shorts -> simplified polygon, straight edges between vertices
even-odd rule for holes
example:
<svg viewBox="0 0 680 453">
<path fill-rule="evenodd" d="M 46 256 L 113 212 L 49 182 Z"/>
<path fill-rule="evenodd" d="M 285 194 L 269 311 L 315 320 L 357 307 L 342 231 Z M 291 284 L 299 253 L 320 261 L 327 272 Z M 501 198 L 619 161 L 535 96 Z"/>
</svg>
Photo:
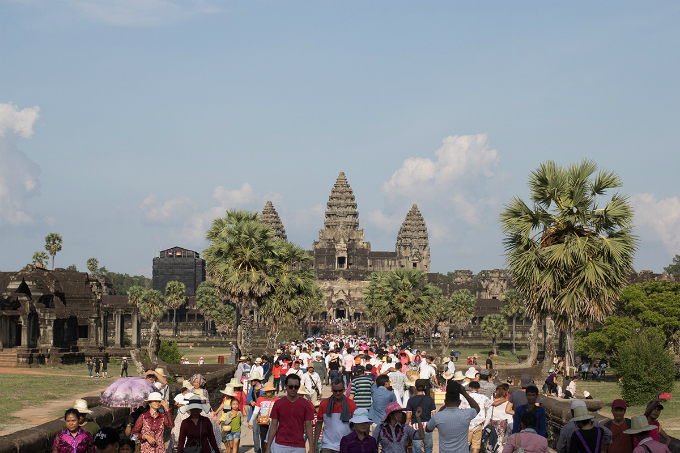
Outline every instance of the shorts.
<svg viewBox="0 0 680 453">
<path fill-rule="evenodd" d="M 227 432 L 223 433 L 223 441 L 232 441 L 236 439 L 240 439 L 240 436 L 241 432 L 239 431 L 237 432 Z"/>
<path fill-rule="evenodd" d="M 474 449 L 479 449 L 481 446 L 481 439 L 483 430 L 483 426 L 479 425 L 475 430 L 469 431 L 468 436 L 468 444 Z"/>
<path fill-rule="evenodd" d="M 271 446 L 271 453 L 306 453 L 306 447 L 296 447 L 286 446 L 278 444 L 274 441 Z"/>
</svg>

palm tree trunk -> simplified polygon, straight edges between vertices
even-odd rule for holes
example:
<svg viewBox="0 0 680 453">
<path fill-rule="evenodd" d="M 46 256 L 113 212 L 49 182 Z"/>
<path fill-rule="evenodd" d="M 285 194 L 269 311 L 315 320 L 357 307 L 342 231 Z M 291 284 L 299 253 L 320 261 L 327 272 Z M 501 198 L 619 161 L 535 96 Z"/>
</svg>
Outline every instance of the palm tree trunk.
<svg viewBox="0 0 680 453">
<path fill-rule="evenodd" d="M 518 364 L 505 366 L 506 369 L 525 368 L 532 366 L 536 360 L 538 353 L 538 327 L 537 320 L 533 318 L 532 325 L 530 330 L 529 343 L 529 353 L 525 361 Z"/>
<path fill-rule="evenodd" d="M 177 332 L 176 313 L 176 308 L 174 308 L 173 311 L 173 336 L 177 336 Z"/>
<path fill-rule="evenodd" d="M 512 333 L 512 353 L 513 355 L 517 355 L 516 350 L 516 316 L 513 316 Z"/>
<path fill-rule="evenodd" d="M 492 341 L 492 345 L 494 354 L 495 356 L 497 353 L 497 346 L 496 337 L 494 337 Z"/>
<path fill-rule="evenodd" d="M 575 349 L 574 338 L 574 334 L 573 330 L 569 329 L 566 333 L 565 361 L 565 374 L 571 378 L 570 366 L 571 367 L 575 366 L 575 354 L 574 347 Z"/>
<path fill-rule="evenodd" d="M 549 369 L 554 368 L 554 358 L 556 357 L 556 353 L 554 341 L 556 333 L 554 322 L 551 317 L 545 317 L 545 333 L 544 346 L 545 352 L 542 370 L 543 374 L 547 374 Z"/>
<path fill-rule="evenodd" d="M 160 347 L 159 336 L 159 327 L 157 321 L 153 321 L 152 323 L 150 336 L 148 350 L 148 354 L 151 361 L 155 369 L 159 361 L 158 352 Z"/>
<path fill-rule="evenodd" d="M 54 261 L 55 255 L 52 255 L 52 270 L 54 270 Z"/>
</svg>

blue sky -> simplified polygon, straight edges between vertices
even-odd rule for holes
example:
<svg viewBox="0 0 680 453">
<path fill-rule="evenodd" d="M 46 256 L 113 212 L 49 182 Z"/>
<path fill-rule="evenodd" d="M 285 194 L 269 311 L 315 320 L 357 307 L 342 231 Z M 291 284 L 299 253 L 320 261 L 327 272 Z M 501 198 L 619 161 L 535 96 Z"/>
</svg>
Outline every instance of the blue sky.
<svg viewBox="0 0 680 453">
<path fill-rule="evenodd" d="M 289 239 L 309 249 L 323 226 L 324 206 L 339 172 L 344 170 L 357 198 L 361 225 L 374 250 L 393 250 L 398 228 L 413 202 L 419 205 L 429 229 L 433 271 L 494 269 L 504 265 L 498 214 L 512 195 L 527 197 L 526 176 L 543 161 L 573 162 L 588 158 L 620 175 L 636 209 L 636 229 L 641 241 L 634 268 L 661 271 L 680 250 L 679 150 L 680 6 L 677 2 L 407 2 L 389 1 L 238 2 L 151 0 L 0 0 L 0 271 L 23 268 L 49 232 L 62 233 L 65 248 L 56 256 L 56 266 L 77 265 L 80 270 L 91 256 L 111 270 L 150 276 L 152 258 L 162 249 L 177 245 L 200 251 L 206 246 L 203 236 L 212 219 L 230 208 L 259 210 L 271 199 L 284 223 Z"/>
</svg>

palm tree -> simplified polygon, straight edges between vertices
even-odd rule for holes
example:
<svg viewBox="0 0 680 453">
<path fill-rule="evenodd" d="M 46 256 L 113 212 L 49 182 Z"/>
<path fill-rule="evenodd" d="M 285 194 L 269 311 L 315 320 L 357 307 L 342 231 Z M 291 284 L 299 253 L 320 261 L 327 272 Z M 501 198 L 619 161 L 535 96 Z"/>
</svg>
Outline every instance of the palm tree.
<svg viewBox="0 0 680 453">
<path fill-rule="evenodd" d="M 504 292 L 505 303 L 501 308 L 501 313 L 506 316 L 512 319 L 512 354 L 516 356 L 516 321 L 517 317 L 523 317 L 526 312 L 526 306 L 525 308 L 524 298 L 521 293 L 514 289 L 511 289 Z"/>
<path fill-rule="evenodd" d="M 229 299 L 236 304 L 238 329 L 237 342 L 239 349 L 247 352 L 252 346 L 252 341 L 250 309 L 255 307 L 260 299 L 271 292 L 276 281 L 274 269 L 279 241 L 273 240 L 273 232 L 268 225 L 260 223 L 259 214 L 246 211 L 229 210 L 225 216 L 215 219 L 206 235 L 210 245 L 202 252 L 207 264 L 207 274 L 215 284 L 221 296 Z"/>
<path fill-rule="evenodd" d="M 391 327 L 395 330 L 402 332 L 405 338 L 413 337 L 414 330 L 421 331 L 426 328 L 434 317 L 440 304 L 442 293 L 440 289 L 427 283 L 427 275 L 422 271 L 415 269 L 399 268 L 393 271 L 385 272 L 374 272 L 368 276 L 369 284 L 363 291 L 364 303 L 371 316 L 387 327 Z"/>
<path fill-rule="evenodd" d="M 62 237 L 57 233 L 51 233 L 46 236 L 45 241 L 46 242 L 45 247 L 47 251 L 52 257 L 52 270 L 54 270 L 54 258 L 57 253 L 62 250 Z"/>
<path fill-rule="evenodd" d="M 316 283 L 316 273 L 310 268 L 313 258 L 299 246 L 291 242 L 277 241 L 278 252 L 276 262 L 272 269 L 275 276 L 272 292 L 262 298 L 258 313 L 268 320 L 269 327 L 268 348 L 273 348 L 276 344 L 280 326 L 298 321 L 306 315 L 310 315 L 322 309 L 323 294 Z"/>
<path fill-rule="evenodd" d="M 450 342 L 450 328 L 454 327 L 461 331 L 467 325 L 474 316 L 476 302 L 476 298 L 468 289 L 461 289 L 453 292 L 448 299 L 442 298 L 440 306 L 437 312 L 437 317 L 440 322 L 441 338 L 441 355 L 445 356 Z"/>
<path fill-rule="evenodd" d="M 145 291 L 142 296 L 139 305 L 139 312 L 141 316 L 151 323 L 151 330 L 148 351 L 149 357 L 154 366 L 158 364 L 158 351 L 160 347 L 159 337 L 160 335 L 158 323 L 166 313 L 167 309 L 164 303 L 164 298 L 162 292 L 151 289 Z"/>
<path fill-rule="evenodd" d="M 49 258 L 47 253 L 43 251 L 38 251 L 33 254 L 32 259 L 33 264 L 37 266 L 38 267 L 44 268 L 45 267 L 45 263 Z"/>
<path fill-rule="evenodd" d="M 217 290 L 213 281 L 205 281 L 200 283 L 196 291 L 196 304 L 199 311 L 204 317 L 205 321 L 204 325 L 206 336 L 208 331 L 211 320 L 215 317 L 215 314 L 219 312 L 223 306 L 219 299 Z"/>
<path fill-rule="evenodd" d="M 87 260 L 87 267 L 89 271 L 93 274 L 96 272 L 99 267 L 99 263 L 97 259 L 95 258 L 91 258 Z"/>
<path fill-rule="evenodd" d="M 212 319 L 214 320 L 216 329 L 218 333 L 227 333 L 231 332 L 236 321 L 236 314 L 234 309 L 232 306 L 228 305 L 219 304 L 211 315 Z"/>
<path fill-rule="evenodd" d="M 616 192 L 609 199 L 604 199 L 607 191 L 623 186 L 620 177 L 612 172 L 601 171 L 596 174 L 597 166 L 593 161 L 584 160 L 578 164 L 559 166 L 552 161 L 541 164 L 529 177 L 531 207 L 515 196 L 500 215 L 507 261 L 515 288 L 526 297 L 527 313 L 534 319 L 546 316 L 552 318 L 559 328 L 568 331 L 567 366 L 573 365 L 573 331 L 578 322 L 602 321 L 614 308 L 628 273 L 633 272 L 632 261 L 639 240 L 633 234 L 633 210 L 628 198 Z M 544 369 L 553 364 L 554 342 L 546 337 L 546 345 L 553 345 L 552 350 L 546 350 Z"/>
<path fill-rule="evenodd" d="M 495 355 L 497 352 L 497 340 L 503 338 L 507 333 L 508 328 L 506 319 L 501 314 L 492 314 L 483 318 L 483 319 L 480 325 L 482 334 L 487 337 L 492 339 L 492 347 Z"/>
<path fill-rule="evenodd" d="M 146 289 L 138 285 L 134 285 L 129 287 L 127 291 L 128 299 L 128 303 L 137 307 L 141 304 L 142 297 Z"/>
<path fill-rule="evenodd" d="M 166 307 L 173 310 L 173 335 L 177 336 L 176 310 L 186 303 L 185 302 L 186 285 L 178 281 L 171 281 L 167 283 L 165 290 L 165 299 Z"/>
</svg>

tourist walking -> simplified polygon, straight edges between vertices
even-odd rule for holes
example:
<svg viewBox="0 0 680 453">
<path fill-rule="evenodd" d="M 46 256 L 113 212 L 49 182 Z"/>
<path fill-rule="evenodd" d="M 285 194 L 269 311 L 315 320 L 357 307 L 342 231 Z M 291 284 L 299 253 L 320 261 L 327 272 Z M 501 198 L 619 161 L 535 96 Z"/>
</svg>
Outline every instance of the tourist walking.
<svg viewBox="0 0 680 453">
<path fill-rule="evenodd" d="M 575 423 L 578 429 L 572 434 L 570 444 L 569 453 L 587 453 L 600 452 L 603 448 L 603 439 L 604 435 L 603 428 L 593 426 L 590 421 L 595 417 L 589 414 L 586 407 L 581 406 L 574 409 L 574 416 L 571 421 Z"/>
<path fill-rule="evenodd" d="M 468 441 L 469 424 L 473 420 L 480 410 L 478 403 L 468 394 L 463 386 L 455 381 L 449 383 L 445 397 L 445 405 L 436 413 L 432 417 L 426 426 L 426 432 L 433 432 L 435 428 L 439 431 L 439 453 L 469 453 Z M 470 407 L 469 409 L 459 409 L 462 397 Z"/>
<path fill-rule="evenodd" d="M 209 401 L 209 396 L 208 392 L 205 388 L 206 381 L 202 374 L 198 373 L 193 375 L 188 379 L 192 387 L 188 389 L 187 394 L 195 394 L 201 397 L 201 399 L 205 401 Z"/>
<path fill-rule="evenodd" d="M 313 442 L 312 421 L 314 417 L 314 409 L 311 403 L 297 394 L 301 384 L 299 376 L 295 374 L 290 374 L 285 377 L 284 383 L 286 390 L 286 396 L 275 402 L 270 415 L 270 425 L 265 453 L 305 453 L 305 433 L 309 444 L 308 453 L 316 453 L 317 445 Z"/>
<path fill-rule="evenodd" d="M 390 381 L 388 375 L 379 375 L 375 383 L 371 388 L 371 406 L 369 412 L 369 417 L 375 425 L 379 424 L 384 419 L 386 408 L 390 403 L 397 403 L 399 407 L 403 407 L 397 401 L 396 395 L 392 390 L 388 388 Z"/>
<path fill-rule="evenodd" d="M 281 384 L 282 368 L 280 360 L 275 360 L 274 364 L 272 368 L 273 384 L 277 395 L 282 389 L 283 391 Z"/>
<path fill-rule="evenodd" d="M 96 448 L 98 453 L 118 453 L 122 451 L 120 448 L 120 436 L 117 430 L 111 427 L 104 427 L 94 434 L 94 440 L 93 444 Z M 132 453 L 134 450 L 130 448 L 129 453 Z"/>
<path fill-rule="evenodd" d="M 669 446 L 671 442 L 671 438 L 667 434 L 662 428 L 658 420 L 661 412 L 665 407 L 661 404 L 664 400 L 657 397 L 656 399 L 647 404 L 647 408 L 644 414 L 647 418 L 650 425 L 653 425 L 659 428 L 655 431 L 651 431 L 650 434 L 653 440 L 662 442 L 662 438 L 666 446 Z"/>
<path fill-rule="evenodd" d="M 321 447 L 321 453 L 338 453 L 341 449 L 340 443 L 344 437 L 351 433 L 350 421 L 351 417 L 357 413 L 357 407 L 353 400 L 349 399 L 345 396 L 345 386 L 342 377 L 336 377 L 331 383 L 332 396 L 320 402 L 316 418 L 316 423 L 314 429 L 314 443 L 317 444 L 323 430 L 323 435 Z M 368 411 L 364 409 L 366 416 Z"/>
<path fill-rule="evenodd" d="M 487 411 L 490 407 L 491 401 L 479 392 L 480 387 L 480 383 L 476 381 L 469 382 L 469 396 L 478 403 L 480 410 L 470 423 L 469 426 L 468 443 L 471 447 L 471 453 L 478 453 L 481 446 L 482 431 L 488 422 Z M 463 410 L 470 405 L 466 401 L 462 401 L 460 406 Z"/>
<path fill-rule="evenodd" d="M 406 380 L 406 375 L 402 371 L 402 364 L 398 361 L 394 366 L 394 371 L 389 371 L 387 375 L 390 381 L 390 385 L 396 397 L 396 401 L 403 407 L 407 407 L 408 397 L 408 393 L 405 388 Z"/>
<path fill-rule="evenodd" d="M 310 362 L 308 366 L 307 373 L 303 374 L 302 383 L 305 387 L 311 394 L 309 398 L 314 404 L 321 399 L 323 389 L 321 376 L 315 371 L 315 367 L 314 362 Z"/>
<path fill-rule="evenodd" d="M 480 388 L 479 393 L 483 395 L 489 399 L 489 400 L 493 400 L 496 393 L 496 386 L 493 382 L 493 378 L 492 373 L 489 369 L 482 369 L 480 372 L 480 381 L 479 379 Z"/>
<path fill-rule="evenodd" d="M 369 434 L 371 423 L 366 409 L 357 409 L 353 417 L 348 421 L 352 427 L 353 431 L 343 437 L 340 442 L 340 448 L 339 453 L 378 453 L 378 449 L 376 439 Z M 332 453 L 330 451 L 323 453 Z"/>
<path fill-rule="evenodd" d="M 159 367 L 154 370 L 150 369 L 145 372 L 144 378 L 153 385 L 157 392 L 161 394 L 164 400 L 167 400 L 169 387 L 166 379 L 166 375 L 164 369 Z"/>
<path fill-rule="evenodd" d="M 165 453 L 165 448 L 163 436 L 164 432 L 164 427 L 173 428 L 174 425 L 169 408 L 168 402 L 163 399 L 163 395 L 159 392 L 152 392 L 144 403 L 149 405 L 149 410 L 140 415 L 136 421 L 132 433 L 137 436 L 140 442 L 140 453 Z"/>
<path fill-rule="evenodd" d="M 625 414 L 627 409 L 627 405 L 623 399 L 617 399 L 612 402 L 612 413 L 613 419 L 605 423 L 605 427 L 611 431 L 612 437 L 611 445 L 608 446 L 607 453 L 632 453 L 634 445 L 634 437 L 630 434 L 625 433 L 626 430 L 631 428 L 631 419 L 625 418 Z"/>
<path fill-rule="evenodd" d="M 527 403 L 518 407 L 515 411 L 513 418 L 513 434 L 519 432 L 521 428 L 521 417 L 523 413 L 529 412 L 534 414 L 537 421 L 537 425 L 531 427 L 540 435 L 547 438 L 545 409 L 543 407 L 536 405 L 536 403 L 538 396 L 538 387 L 531 385 L 525 389 L 525 392 Z"/>
<path fill-rule="evenodd" d="M 66 410 L 64 417 L 66 429 L 62 431 L 55 437 L 52 448 L 51 453 L 96 453 L 93 435 L 79 427 L 79 412 L 74 408 Z"/>
<path fill-rule="evenodd" d="M 89 373 L 89 377 L 92 378 L 93 376 L 93 371 L 94 363 L 91 357 L 87 361 L 87 365 Z"/>
<path fill-rule="evenodd" d="M 97 357 L 95 360 L 95 373 L 97 378 L 101 377 L 100 376 L 100 373 L 101 363 L 100 359 Z"/>
<path fill-rule="evenodd" d="M 407 423 L 417 429 L 417 426 L 413 423 L 412 416 L 419 408 L 422 409 L 421 419 L 421 423 L 424 429 L 436 411 L 436 406 L 434 401 L 430 396 L 425 393 L 427 386 L 427 382 L 423 380 L 416 380 L 416 395 L 410 398 L 406 406 L 407 411 Z M 432 453 L 433 449 L 433 433 L 426 431 L 423 439 L 413 439 L 413 453 L 420 453 L 424 446 L 424 453 Z"/>
<path fill-rule="evenodd" d="M 496 432 L 498 452 L 502 451 L 509 435 L 511 431 L 510 426 L 510 421 L 512 420 L 512 416 L 508 415 L 505 410 L 509 403 L 507 399 L 507 392 L 506 388 L 507 384 L 502 384 L 497 387 L 493 401 L 488 411 L 490 411 L 489 418 L 489 422 Z"/>
<path fill-rule="evenodd" d="M 235 398 L 230 399 L 230 410 L 224 412 L 222 418 L 223 441 L 227 448 L 226 453 L 238 453 L 241 433 L 242 419 L 242 414 L 239 408 L 239 401 Z"/>
<path fill-rule="evenodd" d="M 83 399 L 77 399 L 74 403 L 73 409 L 77 410 L 79 414 L 79 427 L 84 430 L 90 433 L 93 437 L 100 429 L 99 425 L 93 420 L 89 419 L 90 415 L 93 412 L 88 408 L 87 401 Z"/>
<path fill-rule="evenodd" d="M 370 410 L 372 401 L 372 388 L 373 382 L 371 378 L 365 375 L 364 367 L 360 365 L 356 367 L 356 371 L 355 376 L 351 382 L 350 398 L 356 403 L 357 408 L 364 408 Z"/>
<path fill-rule="evenodd" d="M 638 446 L 633 451 L 633 453 L 669 453 L 670 451 L 667 445 L 653 439 L 650 434 L 658 427 L 648 424 L 647 417 L 643 416 L 636 416 L 631 419 L 631 428 L 623 432 L 633 436 L 638 443 Z"/>
<path fill-rule="evenodd" d="M 573 421 L 576 409 L 580 407 L 586 408 L 586 403 L 582 400 L 575 400 L 571 402 L 571 408 L 572 420 L 562 427 L 556 447 L 556 451 L 559 453 L 569 453 L 571 444 L 572 435 L 578 428 L 575 421 Z M 612 432 L 607 428 L 603 426 L 593 419 L 590 423 L 595 427 L 603 429 L 603 443 L 607 445 L 612 444 Z"/>
<path fill-rule="evenodd" d="M 252 429 L 256 424 L 259 428 L 259 433 L 258 437 L 255 437 L 255 431 L 253 428 L 253 442 L 260 442 L 260 451 L 264 451 L 266 446 L 267 437 L 269 426 L 271 410 L 277 398 L 274 393 L 275 389 L 274 385 L 271 383 L 266 383 L 260 390 L 260 395 L 257 399 L 254 407 L 252 416 L 250 417 L 249 426 Z"/>
<path fill-rule="evenodd" d="M 187 405 L 184 406 L 179 410 L 185 413 L 189 412 L 190 416 L 181 422 L 177 448 L 177 453 L 183 453 L 185 447 L 200 447 L 200 450 L 194 450 L 192 451 L 210 452 L 211 447 L 213 452 L 219 452 L 219 448 L 216 441 L 212 423 L 210 418 L 201 414 L 202 412 L 209 413 L 210 407 L 202 403 L 199 395 L 195 394 L 189 396 Z"/>
<path fill-rule="evenodd" d="M 124 373 L 126 378 L 127 376 L 128 378 L 128 362 L 127 357 L 123 357 L 121 361 L 121 371 L 120 376 L 122 379 L 123 375 Z"/>
<path fill-rule="evenodd" d="M 533 427 L 536 426 L 537 422 L 535 414 L 530 412 L 525 412 L 522 415 L 518 432 L 513 434 L 509 437 L 508 441 L 501 453 L 512 453 L 517 451 L 521 448 L 526 453 L 549 453 L 547 438 L 538 434 Z M 599 450 L 591 452 L 594 453 L 599 453 Z"/>
<path fill-rule="evenodd" d="M 414 427 L 405 424 L 406 419 L 405 412 L 406 409 L 394 402 L 387 405 L 384 418 L 381 421 L 374 429 L 373 436 L 376 440 L 383 453 L 404 453 L 406 450 L 406 442 L 425 438 L 425 432 L 421 422 L 422 408 L 418 408 L 414 415 L 418 427 L 417 431 Z"/>
<path fill-rule="evenodd" d="M 254 409 L 261 393 L 261 387 L 262 377 L 259 371 L 252 371 L 249 380 L 251 388 L 249 390 L 246 402 L 246 419 L 248 423 L 248 426 L 252 431 L 254 450 L 255 453 L 261 453 L 260 442 L 256 441 L 260 438 L 260 425 L 256 423 L 253 423 L 253 419 Z"/>
<path fill-rule="evenodd" d="M 104 378 L 108 378 L 108 371 L 107 373 L 108 368 L 108 364 L 109 360 L 108 353 L 105 353 L 103 358 L 102 361 L 102 377 Z"/>
</svg>

